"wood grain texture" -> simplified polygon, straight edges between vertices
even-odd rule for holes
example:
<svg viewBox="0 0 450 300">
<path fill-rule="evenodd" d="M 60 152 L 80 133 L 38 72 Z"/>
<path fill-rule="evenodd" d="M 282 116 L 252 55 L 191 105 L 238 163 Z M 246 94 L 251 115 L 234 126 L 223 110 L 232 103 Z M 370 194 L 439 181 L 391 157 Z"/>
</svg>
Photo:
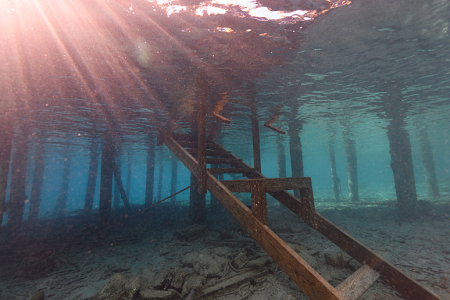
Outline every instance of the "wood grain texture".
<svg viewBox="0 0 450 300">
<path fill-rule="evenodd" d="M 380 276 L 381 275 L 365 264 L 349 277 L 336 287 L 337 290 L 341 292 L 342 295 L 348 300 L 356 300 L 366 292 L 369 287 L 373 285 Z"/>
</svg>

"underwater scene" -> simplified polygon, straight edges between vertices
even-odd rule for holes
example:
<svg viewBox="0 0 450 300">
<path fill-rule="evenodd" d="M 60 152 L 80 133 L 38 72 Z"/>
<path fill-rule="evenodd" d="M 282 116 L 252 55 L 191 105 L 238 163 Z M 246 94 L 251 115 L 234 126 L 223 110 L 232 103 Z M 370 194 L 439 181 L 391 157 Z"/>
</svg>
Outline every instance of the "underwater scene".
<svg viewBox="0 0 450 300">
<path fill-rule="evenodd" d="M 0 300 L 146 300 L 199 300 L 402 299 L 423 300 L 450 299 L 450 3 L 446 0 L 108 0 L 17 0 L 0 1 Z"/>
</svg>

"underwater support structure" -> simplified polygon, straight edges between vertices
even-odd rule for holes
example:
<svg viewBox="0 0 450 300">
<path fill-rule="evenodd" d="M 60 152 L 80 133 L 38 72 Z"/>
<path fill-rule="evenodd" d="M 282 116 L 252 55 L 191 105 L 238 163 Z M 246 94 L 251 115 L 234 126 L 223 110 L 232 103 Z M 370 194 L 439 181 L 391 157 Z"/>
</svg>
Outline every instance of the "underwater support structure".
<svg viewBox="0 0 450 300">
<path fill-rule="evenodd" d="M 34 151 L 34 167 L 33 178 L 30 197 L 30 204 L 29 209 L 28 222 L 32 223 L 36 223 L 38 220 L 40 206 L 42 186 L 44 176 L 45 166 L 44 149 L 44 145 L 43 141 L 39 140 L 38 139 L 36 147 Z"/>
<path fill-rule="evenodd" d="M 114 168 L 113 172 L 115 181 L 117 186 L 122 200 L 124 204 L 125 209 L 128 214 L 131 213 L 130 208 L 129 201 L 124 189 L 121 178 L 121 174 L 120 170 L 119 165 L 114 162 Z"/>
<path fill-rule="evenodd" d="M 202 225 L 206 223 L 207 219 L 206 208 L 206 194 L 199 193 L 199 189 L 198 185 L 196 185 L 190 188 L 189 217 L 191 224 L 198 224 Z M 193 185 L 198 182 L 197 177 L 191 172 L 190 182 L 192 186 Z"/>
<path fill-rule="evenodd" d="M 119 187 L 117 181 L 116 174 L 114 171 L 114 175 L 113 173 L 115 183 L 113 184 L 114 188 L 113 199 L 113 206 L 114 210 L 119 210 L 120 208 L 120 204 L 121 194 L 119 190 Z M 116 160 L 116 167 L 121 170 L 121 166 L 120 157 L 117 162 Z M 117 157 L 116 158 L 117 160 Z"/>
<path fill-rule="evenodd" d="M 25 128 L 28 124 L 24 124 L 18 128 L 18 132 L 15 136 L 14 141 L 14 150 L 12 158 L 11 167 L 10 200 L 6 203 L 8 214 L 8 239 L 12 238 L 21 231 L 22 227 L 23 212 L 26 198 L 28 197 L 25 194 L 27 165 L 28 143 L 28 130 Z"/>
<path fill-rule="evenodd" d="M 281 135 L 277 135 L 277 144 L 278 164 L 278 177 L 282 178 L 286 177 L 286 161 L 285 148 L 283 144 L 283 139 Z"/>
<path fill-rule="evenodd" d="M 302 127 L 301 125 L 293 125 L 291 120 L 289 124 L 289 128 L 288 132 L 289 138 L 289 146 L 291 163 L 292 177 L 304 177 L 304 170 L 303 161 L 302 146 L 300 136 L 300 134 Z M 300 190 L 294 190 L 294 197 L 300 198 Z"/>
<path fill-rule="evenodd" d="M 425 180 L 427 187 L 428 194 L 431 198 L 435 199 L 440 197 L 440 193 L 436 174 L 433 153 L 431 145 L 428 134 L 426 129 L 422 129 L 419 133 L 420 143 L 420 148 L 422 161 L 424 170 Z"/>
<path fill-rule="evenodd" d="M 209 155 L 222 158 L 207 158 L 208 163 L 217 163 L 230 164 L 233 168 L 210 168 L 206 173 L 206 180 L 207 188 L 230 213 L 300 288 L 311 299 L 356 299 L 353 293 L 358 292 L 358 297 L 381 276 L 384 282 L 399 292 L 407 299 L 425 299 L 436 300 L 440 298 L 404 273 L 315 211 L 311 182 L 310 178 L 284 178 L 268 179 L 218 144 L 212 141 L 208 141 Z M 260 195 L 267 192 L 302 219 L 305 223 L 322 234 L 328 239 L 363 265 L 360 269 L 338 286 L 334 288 L 266 225 L 264 212 L 261 214 L 263 198 L 251 195 L 256 205 L 260 207 L 253 212 L 234 195 L 232 191 L 252 191 L 254 185 L 253 192 Z M 190 153 L 197 153 L 196 145 L 189 137 L 178 135 L 176 140 L 173 134 L 164 137 L 164 143 L 192 173 L 191 182 L 195 183 L 194 176 L 198 176 L 198 162 Z M 218 181 L 212 174 L 241 173 L 251 179 L 245 180 Z M 300 189 L 301 200 L 286 191 L 290 189 Z M 365 286 L 364 290 L 355 288 L 355 286 Z M 254 183 L 261 183 L 260 189 Z M 190 152 L 183 147 L 191 148 Z M 368 277 L 370 282 L 365 282 Z"/>
<path fill-rule="evenodd" d="M 159 163 L 158 178 L 158 188 L 157 199 L 159 202 L 162 198 L 162 188 L 163 172 L 164 168 L 163 167 L 163 162 L 161 159 Z"/>
<path fill-rule="evenodd" d="M 256 112 L 256 108 L 252 107 L 252 114 L 251 118 L 252 130 L 253 155 L 254 163 L 254 168 L 260 172 L 261 172 L 261 164 L 260 143 L 260 139 L 259 124 Z"/>
<path fill-rule="evenodd" d="M 131 196 L 131 177 L 132 167 L 130 155 L 127 155 L 127 178 L 126 193 L 130 198 Z M 154 161 L 154 158 L 153 159 Z"/>
<path fill-rule="evenodd" d="M 393 119 L 387 127 L 387 136 L 389 141 L 391 158 L 391 167 L 393 171 L 397 198 L 397 202 L 400 214 L 400 218 L 405 219 L 415 218 L 416 214 L 417 196 L 414 176 L 412 156 L 410 139 L 408 133 L 404 127 L 405 123 L 403 119 L 397 120 Z"/>
<path fill-rule="evenodd" d="M 66 207 L 70 177 L 70 170 L 71 164 L 70 151 L 68 145 L 64 153 L 63 169 L 61 186 L 56 202 L 53 213 L 54 218 L 55 217 L 59 217 L 64 215 Z"/>
<path fill-rule="evenodd" d="M 146 182 L 145 197 L 145 207 L 151 206 L 153 202 L 154 184 L 154 177 L 155 165 L 154 146 L 152 142 L 149 142 L 149 146 L 147 154 Z M 129 189 L 128 186 L 129 182 L 128 175 L 127 173 L 127 190 Z"/>
<path fill-rule="evenodd" d="M 198 111 L 197 120 L 198 120 L 197 125 L 198 149 L 198 174 L 197 178 L 198 182 L 198 194 L 207 194 L 206 180 L 205 175 L 206 177 L 206 116 L 205 107 L 207 99 L 208 89 L 208 85 L 205 70 L 201 69 L 197 78 L 198 94 L 198 103 L 197 107 Z"/>
<path fill-rule="evenodd" d="M 5 202 L 8 177 L 11 155 L 12 148 L 13 130 L 13 123 L 10 116 L 4 113 L 0 118 L 0 138 L 1 142 L 0 145 L 0 228 L 3 220 L 3 214 L 5 210 Z"/>
<path fill-rule="evenodd" d="M 357 160 L 356 145 L 355 141 L 348 132 L 344 138 L 344 141 L 347 159 L 348 184 L 349 192 L 349 200 L 354 203 L 360 202 L 359 193 L 358 183 Z"/>
<path fill-rule="evenodd" d="M 176 195 L 175 195 L 177 191 L 176 189 L 177 187 L 177 179 L 178 163 L 178 159 L 175 158 L 177 157 L 172 156 L 171 161 L 171 182 L 170 195 L 173 195 L 175 196 L 171 197 L 171 203 L 174 204 L 176 203 Z"/>
<path fill-rule="evenodd" d="M 96 184 L 98 175 L 98 160 L 97 146 L 96 141 L 92 140 L 90 149 L 90 161 L 89 166 L 88 177 L 86 189 L 84 208 L 83 214 L 86 221 L 89 220 L 92 213 L 94 198 L 96 188 Z"/>
<path fill-rule="evenodd" d="M 100 186 L 99 218 L 99 229 L 101 230 L 109 226 L 111 219 L 111 205 L 112 197 L 113 177 L 115 162 L 114 160 L 115 156 L 115 148 L 113 143 L 110 137 L 106 136 L 103 147 L 102 152 L 101 163 Z"/>
<path fill-rule="evenodd" d="M 340 180 L 337 175 L 336 163 L 335 156 L 334 144 L 334 140 L 330 140 L 328 143 L 329 156 L 330 160 L 330 165 L 332 180 L 334 198 L 336 201 L 340 201 L 340 192 L 339 194 L 340 186 Z"/>
<path fill-rule="evenodd" d="M 397 199 L 397 203 L 400 220 L 414 220 L 417 216 L 416 205 L 417 207 L 417 197 L 412 157 L 411 144 L 409 134 L 405 128 L 406 124 L 405 120 L 410 104 L 403 102 L 404 97 L 402 90 L 406 87 L 404 83 L 395 81 L 386 81 L 378 86 L 378 90 L 383 93 L 380 100 L 384 113 L 384 118 L 390 121 L 386 132 L 388 140 L 391 158 L 391 166 L 393 173 Z"/>
</svg>

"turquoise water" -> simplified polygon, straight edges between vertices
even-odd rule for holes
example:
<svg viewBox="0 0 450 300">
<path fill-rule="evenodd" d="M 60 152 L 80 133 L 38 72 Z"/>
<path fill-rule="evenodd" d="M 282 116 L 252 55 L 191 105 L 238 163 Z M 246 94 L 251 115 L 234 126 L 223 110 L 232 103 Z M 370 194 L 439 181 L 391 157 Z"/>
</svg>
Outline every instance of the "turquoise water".
<svg viewBox="0 0 450 300">
<path fill-rule="evenodd" d="M 251 115 L 256 115 L 260 131 L 262 174 L 269 178 L 292 177 L 290 150 L 290 131 L 296 128 L 301 144 L 304 176 L 311 177 L 317 210 L 342 227 L 363 224 L 366 220 L 338 211 L 349 209 L 370 215 L 364 208 L 378 207 L 397 222 L 429 221 L 429 211 L 437 211 L 444 232 L 448 232 L 446 209 L 450 195 L 450 87 L 449 2 L 444 0 L 422 1 L 205 1 L 38 1 L 0 2 L 0 136 L 2 140 L 0 178 L 5 204 L 0 234 L 0 246 L 24 243 L 22 237 L 35 238 L 29 214 L 36 178 L 42 178 L 37 225 L 55 221 L 48 231 L 57 231 L 64 219 L 82 220 L 92 151 L 97 154 L 98 165 L 91 218 L 85 228 L 96 228 L 101 186 L 101 154 L 106 140 L 112 141 L 124 188 L 134 214 L 145 208 L 146 198 L 147 157 L 154 156 L 153 204 L 191 185 L 189 170 L 164 146 L 156 146 L 157 133 L 170 127 L 176 132 L 195 136 L 197 132 L 197 99 L 206 96 L 207 133 L 246 163 L 253 166 Z M 172 209 L 180 216 L 178 226 L 185 226 L 191 193 L 187 190 L 168 200 L 160 216 L 169 216 Z M 351 202 L 346 145 L 347 137 L 355 142 L 359 203 Z M 403 180 L 416 195 L 410 205 L 417 208 L 411 218 L 401 207 L 400 184 Z M 63 171 L 66 160 L 71 162 L 63 214 L 56 214 L 55 206 L 64 189 Z M 329 154 L 329 142 L 334 145 L 340 202 L 335 199 Z M 112 216 L 120 218 L 127 213 L 113 183 Z M 11 211 L 18 208 L 22 222 L 11 237 Z M 434 167 L 438 196 L 430 191 L 430 164 Z M 438 250 L 427 244 L 424 249 L 448 260 L 442 244 Z M 281 134 L 262 126 L 271 120 L 273 126 L 287 132 Z M 213 111 L 232 122 L 225 124 L 213 117 Z M 269 197 L 269 210 L 277 211 L 278 203 Z M 409 171 L 395 173 L 396 160 Z M 213 209 L 208 208 L 208 222 L 214 223 Z M 449 286 L 437 291 L 447 298 Z M 208 191 L 206 206 L 214 204 Z M 143 263 L 138 260 L 132 268 L 138 270 Z M 424 281 L 429 288 L 434 287 L 433 280 Z M 391 155 L 400 146 L 400 157 Z M 248 196 L 239 195 L 248 206 Z M 43 165 L 44 171 L 38 175 L 39 164 Z M 176 183 L 171 182 L 176 169 Z M 226 174 L 224 180 L 236 179 Z"/>
</svg>

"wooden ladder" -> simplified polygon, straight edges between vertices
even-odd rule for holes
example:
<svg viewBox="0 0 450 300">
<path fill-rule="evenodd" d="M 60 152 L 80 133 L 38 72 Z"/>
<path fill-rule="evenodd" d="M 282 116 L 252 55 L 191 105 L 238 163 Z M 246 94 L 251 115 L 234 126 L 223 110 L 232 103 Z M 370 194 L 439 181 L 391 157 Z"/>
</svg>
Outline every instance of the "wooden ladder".
<svg viewBox="0 0 450 300">
<path fill-rule="evenodd" d="M 205 176 L 206 187 L 211 193 L 228 211 L 299 287 L 310 299 L 357 299 L 380 277 L 388 285 L 395 289 L 407 299 L 440 299 L 434 293 L 421 285 L 354 238 L 315 211 L 311 181 L 310 177 L 296 178 L 267 178 L 217 143 L 211 140 L 206 140 L 206 164 L 228 165 L 223 168 L 207 168 Z M 305 223 L 319 232 L 360 263 L 363 266 L 338 286 L 334 288 L 279 237 L 268 227 L 267 215 L 266 192 L 272 196 L 302 219 Z M 198 151 L 196 138 L 172 133 L 160 139 L 195 176 L 199 176 L 199 163 L 196 158 Z M 245 206 L 232 192 L 251 192 L 252 210 Z M 217 180 L 213 174 L 226 174 L 232 174 L 239 173 L 250 179 L 236 180 Z M 300 199 L 296 198 L 286 190 L 300 189 Z"/>
</svg>

